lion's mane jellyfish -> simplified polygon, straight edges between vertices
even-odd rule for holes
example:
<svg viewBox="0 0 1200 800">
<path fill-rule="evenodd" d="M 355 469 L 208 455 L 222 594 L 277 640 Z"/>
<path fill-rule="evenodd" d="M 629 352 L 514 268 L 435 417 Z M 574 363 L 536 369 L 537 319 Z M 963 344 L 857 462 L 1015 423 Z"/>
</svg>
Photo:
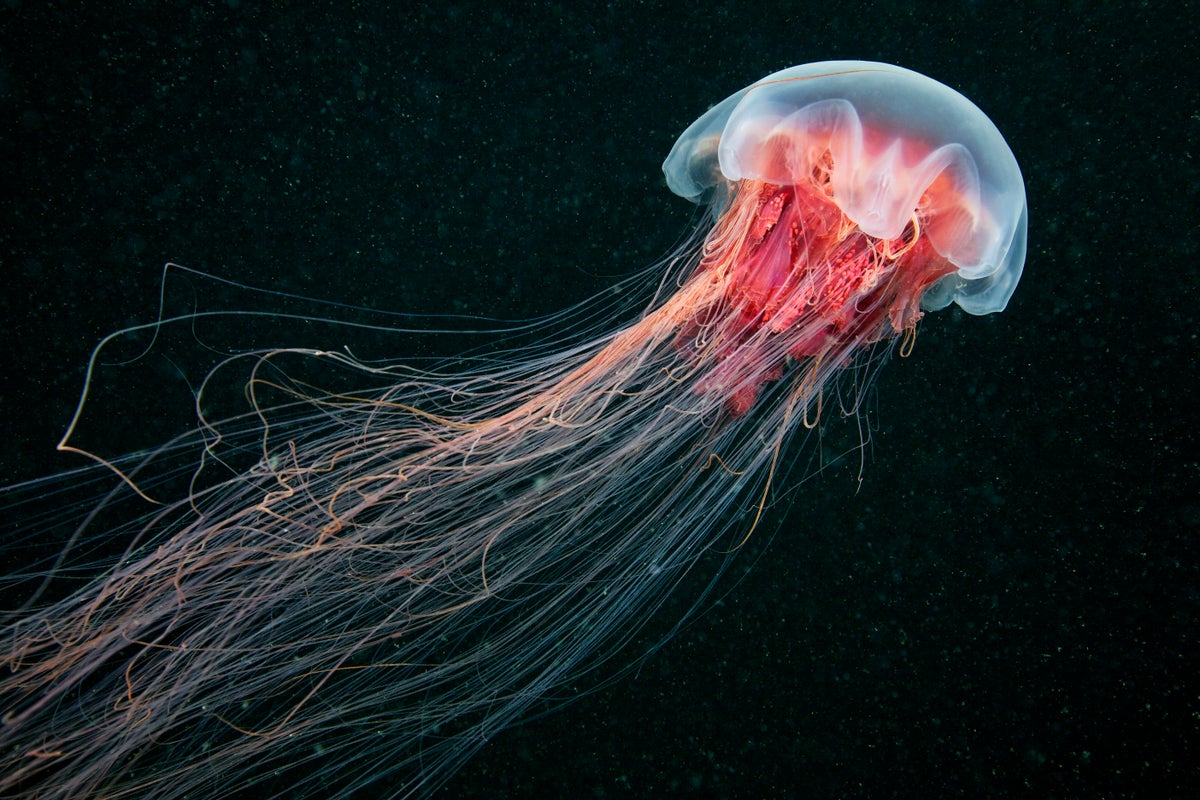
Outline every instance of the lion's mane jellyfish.
<svg viewBox="0 0 1200 800">
<path fill-rule="evenodd" d="M 218 480 L 196 481 L 186 496 L 97 535 L 128 537 L 123 555 L 69 573 L 35 565 L 20 575 L 57 584 L 10 613 L 2 631 L 0 793 L 9 798 L 228 797 L 245 791 L 294 796 L 426 796 L 487 739 L 537 702 L 556 703 L 614 673 L 613 659 L 707 551 L 715 572 L 762 519 L 788 438 L 833 413 L 852 413 L 864 366 L 909 346 L 923 311 L 955 303 L 974 315 L 1003 310 L 1018 281 L 1025 252 L 1026 206 L 1018 165 L 994 126 L 972 103 L 939 83 L 900 68 L 865 62 L 830 62 L 792 68 L 769 76 L 712 108 L 683 134 L 663 166 L 671 189 L 712 209 L 690 248 L 648 278 L 645 310 L 625 326 L 557 349 L 511 351 L 502 366 L 387 371 L 389 385 L 365 392 L 323 392 L 288 376 L 284 363 L 299 356 L 376 378 L 382 373 L 334 352 L 273 350 L 240 356 L 250 411 L 218 423 L 201 418 L 195 438 L 208 443 L 214 430 L 252 431 L 257 463 Z M 837 405 L 828 398 L 846 375 L 851 388 Z M 125 470 L 125 492 L 137 486 L 136 470 Z"/>
</svg>

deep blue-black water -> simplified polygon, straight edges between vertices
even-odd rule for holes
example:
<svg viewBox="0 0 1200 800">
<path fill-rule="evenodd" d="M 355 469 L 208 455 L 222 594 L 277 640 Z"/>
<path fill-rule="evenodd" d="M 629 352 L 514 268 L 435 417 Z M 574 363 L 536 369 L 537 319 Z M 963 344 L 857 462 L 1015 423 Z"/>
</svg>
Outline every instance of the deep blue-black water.
<svg viewBox="0 0 1200 800">
<path fill-rule="evenodd" d="M 1026 176 L 1030 224 L 1026 275 L 1005 313 L 976 319 L 951 308 L 927 317 L 911 357 L 889 362 L 874 387 L 865 460 L 837 461 L 800 484 L 776 532 L 749 545 L 716 603 L 623 681 L 497 736 L 442 789 L 438 797 L 571 797 L 824 798 L 845 797 L 1186 797 L 1200 781 L 1200 642 L 1196 267 L 1200 254 L 1196 21 L 1187 5 L 984 2 L 928 4 L 526 4 L 277 3 L 121 4 L 5 3 L 0 10 L 0 304 L 5 346 L 0 349 L 0 473 L 7 484 L 79 465 L 53 448 L 71 416 L 90 348 L 105 334 L 155 315 L 163 263 L 168 260 L 250 285 L 384 310 L 528 319 L 585 299 L 663 256 L 697 221 L 692 206 L 667 191 L 659 166 L 678 134 L 710 105 L 766 74 L 797 63 L 848 58 L 894 62 L 944 81 L 976 102 L 1004 133 Z M 161 394 L 129 397 L 94 434 L 105 446 L 138 448 L 174 431 L 164 409 L 188 411 L 188 385 L 165 367 Z M 852 420 L 827 431 L 830 453 L 858 440 Z"/>
</svg>

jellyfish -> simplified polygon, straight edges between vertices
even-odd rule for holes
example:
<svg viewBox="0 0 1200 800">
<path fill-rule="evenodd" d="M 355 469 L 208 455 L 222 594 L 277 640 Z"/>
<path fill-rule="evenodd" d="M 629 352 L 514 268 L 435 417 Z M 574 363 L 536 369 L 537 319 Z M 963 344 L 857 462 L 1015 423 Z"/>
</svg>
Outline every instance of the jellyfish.
<svg viewBox="0 0 1200 800">
<path fill-rule="evenodd" d="M 893 65 L 845 61 L 803 65 L 772 74 L 712 107 L 681 135 L 662 167 L 671 190 L 707 208 L 694 239 L 647 280 L 643 310 L 609 331 L 504 352 L 502 358 L 382 371 L 343 352 L 276 349 L 238 356 L 250 411 L 215 422 L 200 413 L 194 438 L 203 442 L 198 474 L 221 436 L 236 436 L 254 456 L 235 474 L 191 482 L 189 490 L 118 525 L 125 547 L 63 577 L 54 567 L 30 567 L 21 576 L 51 583 L 4 617 L 0 794 L 16 798 L 227 797 L 247 792 L 295 797 L 427 797 L 487 740 L 541 703 L 561 704 L 576 686 L 618 675 L 627 645 L 708 553 L 725 564 L 763 522 L 787 463 L 830 415 L 855 413 L 866 379 L 891 353 L 909 353 L 922 314 L 954 303 L 975 316 L 1004 310 L 1024 263 L 1027 215 L 1021 171 L 996 127 L 971 101 L 936 81 Z M 366 391 L 322 390 L 285 366 L 297 356 L 385 382 Z M 127 493 L 148 494 L 134 463 L 160 454 L 108 462 Z M 88 514 L 78 534 L 86 538 L 104 515 Z"/>
</svg>

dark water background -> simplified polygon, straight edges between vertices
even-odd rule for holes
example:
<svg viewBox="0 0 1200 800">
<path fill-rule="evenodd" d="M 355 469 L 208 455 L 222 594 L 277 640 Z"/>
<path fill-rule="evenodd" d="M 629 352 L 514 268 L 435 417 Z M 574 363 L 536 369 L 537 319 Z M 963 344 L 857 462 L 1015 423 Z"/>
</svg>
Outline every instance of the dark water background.
<svg viewBox="0 0 1200 800">
<path fill-rule="evenodd" d="M 692 223 L 692 207 L 667 191 L 658 167 L 677 135 L 708 106 L 771 71 L 803 62 L 849 57 L 898 63 L 948 83 L 979 104 L 1006 136 L 1027 177 L 1031 239 L 1025 278 L 1005 314 L 979 319 L 949 309 L 927 320 L 912 358 L 889 364 L 878 384 L 874 440 L 860 488 L 855 464 L 835 466 L 804 484 L 772 544 L 748 549 L 742 584 L 626 681 L 495 739 L 444 789 L 443 797 L 1182 797 L 1196 791 L 1199 735 L 1196 405 L 1199 103 L 1195 13 L 1189 4 L 944 3 L 940 4 L 537 4 L 513 10 L 486 3 L 415 6 L 379 3 L 277 4 L 83 4 L 6 2 L 0 12 L 0 321 L 0 462 L 6 483 L 79 463 L 52 451 L 73 407 L 89 348 L 104 334 L 154 315 L 162 263 L 171 260 L 242 282 L 381 309 L 529 318 L 586 298 L 664 254 Z M 104 426 L 113 437 L 155 435 L 164 397 L 135 397 Z"/>
</svg>

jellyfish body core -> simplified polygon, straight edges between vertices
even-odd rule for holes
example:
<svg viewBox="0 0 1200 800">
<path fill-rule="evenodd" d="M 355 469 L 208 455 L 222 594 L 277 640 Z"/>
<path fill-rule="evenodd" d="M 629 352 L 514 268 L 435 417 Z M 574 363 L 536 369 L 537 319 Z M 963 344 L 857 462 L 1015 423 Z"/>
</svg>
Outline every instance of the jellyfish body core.
<svg viewBox="0 0 1200 800">
<path fill-rule="evenodd" d="M 663 168 L 673 191 L 712 206 L 714 224 L 675 277 L 676 291 L 656 296 L 642 316 L 618 331 L 548 355 L 529 355 L 501 368 L 440 375 L 416 371 L 372 393 L 322 394 L 285 378 L 280 350 L 255 354 L 247 388 L 262 455 L 256 466 L 140 518 L 128 549 L 63 599 L 28 605 L 5 621 L 3 643 L 9 672 L 0 678 L 0 794 L 16 797 L 227 797 L 248 790 L 343 798 L 369 786 L 373 796 L 427 796 L 489 737 L 539 701 L 562 702 L 617 654 L 706 553 L 734 553 L 768 502 L 780 452 L 794 432 L 818 424 L 823 393 L 876 344 L 912 334 L 922 311 L 955 302 L 973 313 L 1001 310 L 1014 289 L 1024 256 L 1024 193 L 1013 157 L 981 111 L 942 85 L 898 68 L 859 61 L 800 66 L 769 77 L 713 108 L 684 133 Z M 348 357 L 314 351 L 308 356 L 359 369 Z M 906 133 L 905 113 L 915 108 L 924 116 Z"/>
<path fill-rule="evenodd" d="M 715 198 L 716 226 L 707 241 L 700 268 L 725 287 L 717 307 L 704 306 L 687 330 L 698 333 L 736 307 L 733 328 L 716 347 L 714 377 L 699 386 L 731 382 L 730 409 L 745 414 L 762 382 L 779 378 L 784 356 L 809 363 L 808 386 L 815 387 L 866 345 L 914 330 L 922 308 L 941 308 L 953 300 L 973 314 L 1003 311 L 1018 281 L 1024 261 L 1026 218 L 1023 183 L 1014 158 L 993 124 L 968 100 L 930 79 L 893 66 L 866 62 L 826 62 L 795 67 L 772 75 L 712 108 L 682 135 L 663 166 L 671 189 L 689 199 Z"/>
</svg>

